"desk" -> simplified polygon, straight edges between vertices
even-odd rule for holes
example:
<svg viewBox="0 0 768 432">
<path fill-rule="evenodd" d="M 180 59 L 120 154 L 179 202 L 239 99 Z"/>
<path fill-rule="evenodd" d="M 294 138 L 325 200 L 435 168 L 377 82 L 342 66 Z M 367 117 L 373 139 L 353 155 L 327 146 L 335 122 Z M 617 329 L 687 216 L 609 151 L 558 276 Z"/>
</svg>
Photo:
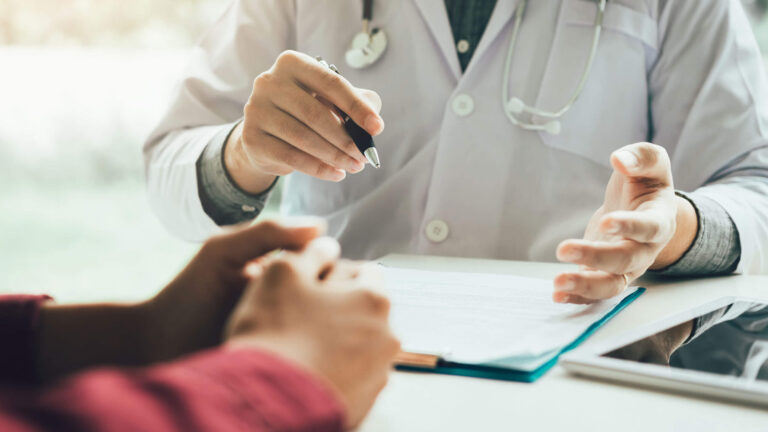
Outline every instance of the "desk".
<svg viewBox="0 0 768 432">
<path fill-rule="evenodd" d="M 557 366 L 534 384 L 497 381 L 421 373 L 395 372 L 360 431 L 364 432 L 385 431 L 621 431 L 659 432 L 664 431 L 768 431 L 768 411 L 747 407 L 579 378 L 570 375 Z M 671 283 L 642 283 L 649 290 L 591 337 L 585 344 L 606 340 L 642 324 L 724 296 L 742 295 L 768 300 L 768 276 L 730 276 Z M 385 265 L 433 270 L 502 273 L 551 279 L 559 272 L 573 267 L 567 265 L 555 264 L 391 255 L 381 260 Z"/>
</svg>

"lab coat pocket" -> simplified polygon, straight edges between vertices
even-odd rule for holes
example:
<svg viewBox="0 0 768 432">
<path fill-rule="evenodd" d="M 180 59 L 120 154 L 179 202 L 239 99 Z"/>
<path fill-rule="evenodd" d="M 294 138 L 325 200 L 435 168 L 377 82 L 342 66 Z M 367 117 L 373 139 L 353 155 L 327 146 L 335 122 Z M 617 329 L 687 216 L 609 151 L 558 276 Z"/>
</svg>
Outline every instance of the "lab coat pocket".
<svg viewBox="0 0 768 432">
<path fill-rule="evenodd" d="M 559 119 L 562 130 L 558 135 L 540 132 L 541 141 L 548 146 L 577 155 L 607 166 L 612 151 L 626 144 L 649 140 L 649 99 L 647 76 L 656 58 L 658 50 L 658 34 L 657 23 L 651 16 L 612 0 L 606 7 L 598 48 L 582 93 L 569 111 Z M 576 91 L 585 72 L 594 38 L 597 2 L 584 0 L 565 0 L 562 5 L 555 36 L 537 100 L 537 107 L 552 112 L 560 110 Z M 533 116 L 532 121 L 537 124 L 547 123 L 548 119 Z"/>
</svg>

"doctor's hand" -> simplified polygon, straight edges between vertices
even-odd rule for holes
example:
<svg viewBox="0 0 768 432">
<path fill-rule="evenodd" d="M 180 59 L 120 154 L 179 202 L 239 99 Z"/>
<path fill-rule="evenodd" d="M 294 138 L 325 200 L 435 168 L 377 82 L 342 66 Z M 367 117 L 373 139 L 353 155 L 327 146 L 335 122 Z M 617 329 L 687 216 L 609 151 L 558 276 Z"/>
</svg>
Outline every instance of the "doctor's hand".
<svg viewBox="0 0 768 432">
<path fill-rule="evenodd" d="M 351 119 L 372 135 L 380 134 L 385 126 L 379 114 L 381 99 L 375 92 L 355 87 L 344 78 L 308 55 L 287 50 L 279 56 L 272 68 L 255 78 L 250 98 L 244 109 L 244 119 L 233 131 L 224 149 L 225 166 L 236 183 L 247 192 L 260 193 L 267 189 L 277 177 L 297 171 L 325 180 L 337 182 L 344 179 L 347 172 L 356 173 L 363 170 L 366 160 L 345 130 L 337 108 L 349 115 Z"/>
<path fill-rule="evenodd" d="M 370 409 L 375 399 L 386 383 L 395 356 L 399 351 L 400 345 L 390 331 L 388 323 L 389 301 L 375 292 L 381 289 L 382 276 L 376 267 L 338 260 L 340 248 L 334 239 L 321 238 L 312 242 L 301 253 L 284 253 L 265 262 L 260 276 L 254 279 L 233 314 L 228 326 L 227 337 L 229 346 L 238 349 L 258 348 L 270 351 L 305 368 L 325 381 L 330 386 L 346 409 L 347 428 L 357 426 Z"/>
<path fill-rule="evenodd" d="M 558 260 L 581 265 L 580 271 L 561 274 L 555 278 L 554 301 L 564 303 L 589 303 L 617 295 L 626 289 L 629 283 L 642 275 L 649 269 L 659 269 L 671 265 L 685 253 L 695 238 L 698 223 L 695 208 L 685 199 L 675 195 L 669 157 L 664 148 L 648 143 L 640 143 L 623 147 L 612 154 L 611 161 L 614 170 L 606 190 L 604 203 L 590 219 L 583 240 L 568 240 L 561 243 L 557 250 Z"/>
</svg>

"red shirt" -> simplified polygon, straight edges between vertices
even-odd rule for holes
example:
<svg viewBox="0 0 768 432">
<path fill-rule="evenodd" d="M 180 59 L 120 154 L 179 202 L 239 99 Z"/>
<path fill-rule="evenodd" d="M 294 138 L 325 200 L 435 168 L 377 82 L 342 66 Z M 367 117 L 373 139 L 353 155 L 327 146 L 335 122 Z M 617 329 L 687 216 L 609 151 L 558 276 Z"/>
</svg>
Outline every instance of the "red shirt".
<svg viewBox="0 0 768 432">
<path fill-rule="evenodd" d="M 70 431 L 341 431 L 344 423 L 342 408 L 329 390 L 313 376 L 273 354 L 264 351 L 215 349 L 166 364 L 143 369 L 98 369 L 75 375 L 61 382 L 45 387 L 32 384 L 34 377 L 34 338 L 36 317 L 44 297 L 24 296 L 0 296 L 0 431 L 39 431 L 43 430 Z"/>
</svg>

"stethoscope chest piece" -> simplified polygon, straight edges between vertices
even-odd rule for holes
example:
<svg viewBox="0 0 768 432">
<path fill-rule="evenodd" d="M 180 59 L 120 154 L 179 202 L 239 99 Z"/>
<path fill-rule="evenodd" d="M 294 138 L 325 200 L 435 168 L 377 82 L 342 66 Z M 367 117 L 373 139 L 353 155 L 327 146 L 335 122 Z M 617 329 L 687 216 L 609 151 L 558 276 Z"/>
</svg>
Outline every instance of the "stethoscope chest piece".
<svg viewBox="0 0 768 432">
<path fill-rule="evenodd" d="M 351 46 L 346 53 L 345 59 L 348 66 L 354 69 L 360 69 L 365 68 L 373 64 L 379 60 L 386 50 L 388 41 L 385 32 L 375 27 L 370 33 L 365 31 L 359 33 L 353 38 Z"/>
</svg>

